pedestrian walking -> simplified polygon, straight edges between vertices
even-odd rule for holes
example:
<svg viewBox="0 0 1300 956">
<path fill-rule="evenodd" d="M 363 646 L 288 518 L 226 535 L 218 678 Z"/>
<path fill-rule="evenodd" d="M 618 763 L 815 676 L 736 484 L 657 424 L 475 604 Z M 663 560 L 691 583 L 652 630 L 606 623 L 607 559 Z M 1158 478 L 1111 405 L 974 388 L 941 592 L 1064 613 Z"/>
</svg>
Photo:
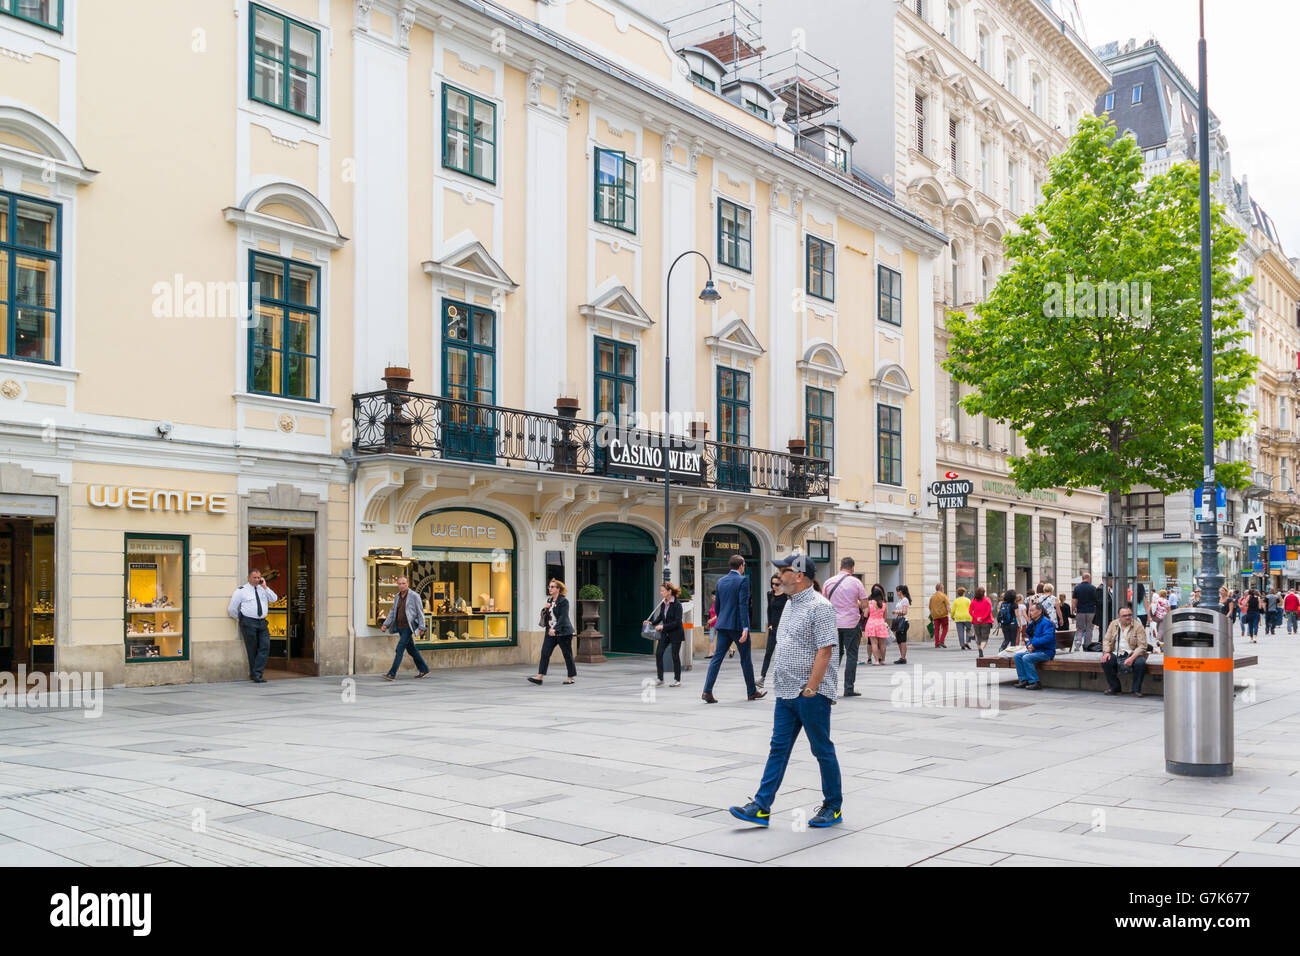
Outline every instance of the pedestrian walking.
<svg viewBox="0 0 1300 956">
<path fill-rule="evenodd" d="M 647 623 L 652 624 L 659 637 L 656 644 L 655 657 L 657 676 L 657 686 L 664 686 L 664 651 L 670 647 L 673 661 L 674 681 L 670 686 L 676 687 L 681 685 L 681 657 L 680 650 L 685 637 L 683 625 L 683 610 L 679 599 L 680 589 L 669 582 L 660 585 L 661 601 Z"/>
<path fill-rule="evenodd" d="M 263 673 L 269 654 L 269 633 L 266 621 L 267 609 L 278 600 L 277 595 L 266 586 L 260 570 L 254 568 L 249 571 L 246 583 L 235 589 L 228 607 L 229 616 L 237 621 L 244 643 L 249 664 L 249 680 L 259 683 L 266 682 Z"/>
<path fill-rule="evenodd" d="M 1134 589 L 1133 614 L 1142 625 L 1144 629 L 1149 626 L 1149 616 L 1146 598 L 1146 591 L 1143 582 L 1137 582 Z"/>
<path fill-rule="evenodd" d="M 759 688 L 764 688 L 770 662 L 776 646 L 777 632 L 780 618 L 788 597 L 781 588 L 779 576 L 773 576 L 770 582 L 771 587 L 768 595 L 767 612 L 767 639 L 760 676 L 756 683 Z"/>
<path fill-rule="evenodd" d="M 1281 624 L 1282 603 L 1281 596 L 1275 587 L 1268 587 L 1266 599 L 1266 634 L 1271 635 L 1276 633 L 1277 627 Z"/>
<path fill-rule="evenodd" d="M 900 658 L 893 663 L 897 664 L 907 664 L 907 645 L 909 625 L 907 617 L 911 605 L 910 591 L 905 584 L 898 584 L 896 591 L 900 596 L 896 602 L 894 612 L 893 631 L 899 650 Z"/>
<path fill-rule="evenodd" d="M 999 650 L 999 654 L 1018 641 L 1020 627 L 1017 615 L 1017 596 L 1015 592 L 1009 589 L 1002 596 L 997 615 L 997 621 L 1002 632 L 1003 639 Z"/>
<path fill-rule="evenodd" d="M 1258 627 L 1261 614 L 1261 603 L 1259 595 L 1255 589 L 1251 589 L 1246 598 L 1246 612 L 1243 618 L 1243 622 L 1252 643 L 1257 642 Z"/>
<path fill-rule="evenodd" d="M 1023 644 L 1029 623 L 1028 608 L 1024 595 L 1018 593 L 1016 597 L 1017 645 Z"/>
<path fill-rule="evenodd" d="M 830 733 L 830 712 L 836 696 L 839 635 L 835 610 L 829 600 L 812 589 L 816 565 L 804 554 L 795 554 L 774 563 L 780 570 L 781 584 L 790 599 L 782 614 L 774 666 L 775 707 L 770 752 L 757 793 L 746 806 L 728 808 L 733 817 L 765 828 L 770 823 L 771 809 L 785 773 L 794 743 L 801 730 L 806 730 L 812 753 L 819 763 L 823 801 L 808 822 L 810 827 L 823 828 L 843 823 L 841 774 Z"/>
<path fill-rule="evenodd" d="M 1293 588 L 1289 588 L 1285 596 L 1283 605 L 1287 629 L 1287 633 L 1292 635 L 1296 634 L 1300 620 L 1300 597 Z"/>
<path fill-rule="evenodd" d="M 971 599 L 966 596 L 966 589 L 963 585 L 957 588 L 957 596 L 952 600 L 951 617 L 957 633 L 960 649 L 968 650 L 971 642 L 972 620 L 970 612 Z"/>
<path fill-rule="evenodd" d="M 970 615 L 974 625 L 977 656 L 982 659 L 993 625 L 993 609 L 984 589 L 981 585 L 975 589 L 974 599 L 970 604 Z"/>
<path fill-rule="evenodd" d="M 423 610 L 423 603 L 418 593 L 410 589 L 408 579 L 402 576 L 397 579 L 398 590 L 394 595 L 393 604 L 381 628 L 381 632 L 398 633 L 398 639 L 393 664 L 383 676 L 388 681 L 394 681 L 405 652 L 409 652 L 418 672 L 415 676 L 417 679 L 426 677 L 430 669 L 415 645 L 413 634 L 423 634 L 426 626 Z"/>
<path fill-rule="evenodd" d="M 865 624 L 864 633 L 869 642 L 869 661 L 876 666 L 885 666 L 885 651 L 890 632 L 890 628 L 887 622 L 887 604 L 884 588 L 879 584 L 874 584 L 867 602 L 867 616 Z"/>
<path fill-rule="evenodd" d="M 1098 591 L 1091 583 L 1090 572 L 1085 569 L 1081 574 L 1081 581 L 1073 590 L 1071 602 L 1076 624 L 1075 636 L 1072 646 L 1072 652 L 1077 652 L 1085 645 L 1091 642 L 1091 635 L 1093 620 L 1098 610 Z"/>
<path fill-rule="evenodd" d="M 558 579 L 552 579 L 548 584 L 548 600 L 543 608 L 542 615 L 545 631 L 537 674 L 526 679 L 532 684 L 541 685 L 548 671 L 550 659 L 556 647 L 560 648 L 566 667 L 566 679 L 562 682 L 567 685 L 575 683 L 576 669 L 572 648 L 574 629 L 570 615 L 570 603 L 566 595 L 566 585 Z"/>
<path fill-rule="evenodd" d="M 948 631 L 951 606 L 949 599 L 944 590 L 944 585 L 940 583 L 935 585 L 935 591 L 929 599 L 929 612 L 933 627 L 934 647 L 939 648 L 946 648 L 946 636 Z"/>
<path fill-rule="evenodd" d="M 1170 610 L 1166 589 L 1160 589 L 1156 593 L 1149 610 L 1149 614 L 1152 626 L 1151 635 L 1153 644 L 1158 650 L 1162 650 L 1164 623 Z M 1221 600 L 1226 599 L 1227 592 L 1226 588 L 1220 588 Z"/>
<path fill-rule="evenodd" d="M 712 693 L 723 659 L 734 642 L 737 646 L 749 701 L 760 699 L 767 693 L 756 688 L 753 672 L 749 636 L 749 615 L 750 593 L 749 582 L 744 573 L 745 561 L 740 555 L 733 555 L 729 561 L 729 572 L 717 581 L 715 590 L 717 639 L 714 653 L 709 665 L 702 699 L 707 703 L 717 703 Z"/>
<path fill-rule="evenodd" d="M 1025 651 L 1018 652 L 1014 659 L 1018 679 L 1012 686 L 1028 689 L 1041 690 L 1041 685 L 1035 665 L 1054 658 L 1056 647 L 1055 626 L 1046 616 L 1040 604 L 1030 604 L 1028 613 L 1030 621 L 1027 637 L 1027 647 Z"/>
<path fill-rule="evenodd" d="M 864 585 L 853 573 L 855 565 L 854 558 L 845 556 L 841 560 L 839 574 L 827 580 L 823 586 L 822 593 L 835 610 L 841 662 L 844 670 L 844 697 L 862 696 L 854 688 L 859 656 L 859 645 L 862 633 L 861 623 L 868 596 Z"/>
</svg>

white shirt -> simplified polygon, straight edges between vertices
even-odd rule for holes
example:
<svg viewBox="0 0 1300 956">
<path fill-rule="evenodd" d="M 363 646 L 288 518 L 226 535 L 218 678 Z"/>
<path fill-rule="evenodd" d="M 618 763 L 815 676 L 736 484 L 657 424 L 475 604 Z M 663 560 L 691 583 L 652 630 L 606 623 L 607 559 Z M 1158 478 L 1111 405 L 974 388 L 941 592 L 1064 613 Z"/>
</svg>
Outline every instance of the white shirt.
<svg viewBox="0 0 1300 956">
<path fill-rule="evenodd" d="M 1125 626 L 1121 625 L 1118 633 L 1118 637 L 1116 645 L 1116 655 L 1126 658 L 1131 652 L 1128 638 L 1132 629 L 1132 625 Z"/>
<path fill-rule="evenodd" d="M 246 583 L 234 590 L 228 609 L 229 616 L 237 621 L 241 614 L 245 617 L 256 619 L 265 619 L 268 608 L 278 599 L 275 593 L 264 585 L 255 589 L 251 584 Z M 260 594 L 262 603 L 262 613 L 258 615 L 255 591 Z"/>
</svg>

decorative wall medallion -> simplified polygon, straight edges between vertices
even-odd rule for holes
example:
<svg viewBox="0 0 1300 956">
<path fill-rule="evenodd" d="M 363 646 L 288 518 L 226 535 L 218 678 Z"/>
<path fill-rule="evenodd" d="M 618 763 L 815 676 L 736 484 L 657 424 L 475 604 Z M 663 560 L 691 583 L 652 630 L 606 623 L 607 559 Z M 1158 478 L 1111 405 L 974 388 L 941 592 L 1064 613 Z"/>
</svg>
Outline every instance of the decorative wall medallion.
<svg viewBox="0 0 1300 956">
<path fill-rule="evenodd" d="M 21 386 L 15 379 L 5 379 L 0 385 L 0 394 L 7 399 L 14 399 L 18 398 L 22 391 Z"/>
<path fill-rule="evenodd" d="M 280 430 L 286 433 L 290 433 L 294 431 L 296 426 L 295 418 L 289 413 L 284 413 L 279 416 L 278 423 Z"/>
</svg>

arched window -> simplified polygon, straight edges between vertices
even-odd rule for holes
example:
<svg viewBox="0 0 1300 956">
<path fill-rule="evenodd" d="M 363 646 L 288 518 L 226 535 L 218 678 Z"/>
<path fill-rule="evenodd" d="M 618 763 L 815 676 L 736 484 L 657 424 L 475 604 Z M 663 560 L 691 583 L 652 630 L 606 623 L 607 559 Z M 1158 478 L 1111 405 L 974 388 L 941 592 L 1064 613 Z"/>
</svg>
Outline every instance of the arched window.
<svg viewBox="0 0 1300 956">
<path fill-rule="evenodd" d="M 978 31 L 977 54 L 979 67 L 986 72 L 991 73 L 991 46 L 989 32 L 981 26 Z"/>
<path fill-rule="evenodd" d="M 992 290 L 991 281 L 991 272 L 989 260 L 986 258 L 982 260 L 981 269 L 981 287 L 983 300 L 987 301 Z"/>
<path fill-rule="evenodd" d="M 950 249 L 951 269 L 952 299 L 954 306 L 962 301 L 960 283 L 960 246 L 955 239 L 951 244 Z"/>
</svg>

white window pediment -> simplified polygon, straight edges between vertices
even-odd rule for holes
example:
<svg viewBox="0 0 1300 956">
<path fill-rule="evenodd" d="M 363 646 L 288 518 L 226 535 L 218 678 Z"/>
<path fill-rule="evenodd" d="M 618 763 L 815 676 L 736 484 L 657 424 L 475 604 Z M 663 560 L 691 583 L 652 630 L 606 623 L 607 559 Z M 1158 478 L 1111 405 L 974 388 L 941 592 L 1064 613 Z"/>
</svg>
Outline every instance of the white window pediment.
<svg viewBox="0 0 1300 956">
<path fill-rule="evenodd" d="M 945 76 L 941 64 L 933 48 L 927 45 L 918 47 L 908 51 L 906 58 L 942 80 Z"/>
<path fill-rule="evenodd" d="M 247 194 L 237 205 L 225 208 L 222 213 L 227 221 L 254 235 L 260 233 L 277 237 L 290 236 L 318 249 L 337 250 L 349 240 L 340 233 L 336 221 L 328 209 L 317 197 L 304 187 L 285 181 L 276 181 L 259 186 Z"/>
<path fill-rule="evenodd" d="M 35 181 L 40 181 L 52 172 L 56 179 L 82 185 L 92 182 L 99 172 L 86 167 L 74 145 L 55 125 L 34 112 L 15 105 L 0 105 L 0 133 L 6 133 L 30 147 L 0 142 L 0 164 L 21 168 Z"/>
<path fill-rule="evenodd" d="M 733 312 L 724 318 L 722 326 L 717 334 L 705 338 L 705 344 L 716 353 L 725 353 L 751 360 L 762 355 L 765 351 L 748 325 Z"/>
<path fill-rule="evenodd" d="M 579 313 L 589 320 L 608 322 L 617 330 L 621 328 L 637 332 L 647 329 L 654 324 L 653 319 L 637 301 L 625 286 L 616 285 L 597 297 L 590 303 L 579 306 Z"/>
<path fill-rule="evenodd" d="M 846 367 L 839 353 L 829 342 L 821 341 L 812 343 L 805 352 L 803 357 L 795 366 L 801 372 L 815 374 L 835 379 L 842 378 L 846 373 Z"/>
<path fill-rule="evenodd" d="M 913 391 L 910 381 L 905 371 L 899 365 L 890 363 L 880 367 L 875 377 L 871 379 L 871 385 L 874 391 L 876 402 L 899 404 Z"/>
<path fill-rule="evenodd" d="M 469 288 L 486 290 L 489 294 L 513 292 L 518 286 L 489 253 L 481 242 L 472 239 L 440 259 L 426 261 L 421 265 L 425 273 L 449 285 L 462 285 Z"/>
<path fill-rule="evenodd" d="M 979 103 L 979 109 L 992 121 L 995 126 L 1004 126 L 1007 122 L 1007 116 L 998 103 L 993 97 L 987 97 Z"/>
</svg>

